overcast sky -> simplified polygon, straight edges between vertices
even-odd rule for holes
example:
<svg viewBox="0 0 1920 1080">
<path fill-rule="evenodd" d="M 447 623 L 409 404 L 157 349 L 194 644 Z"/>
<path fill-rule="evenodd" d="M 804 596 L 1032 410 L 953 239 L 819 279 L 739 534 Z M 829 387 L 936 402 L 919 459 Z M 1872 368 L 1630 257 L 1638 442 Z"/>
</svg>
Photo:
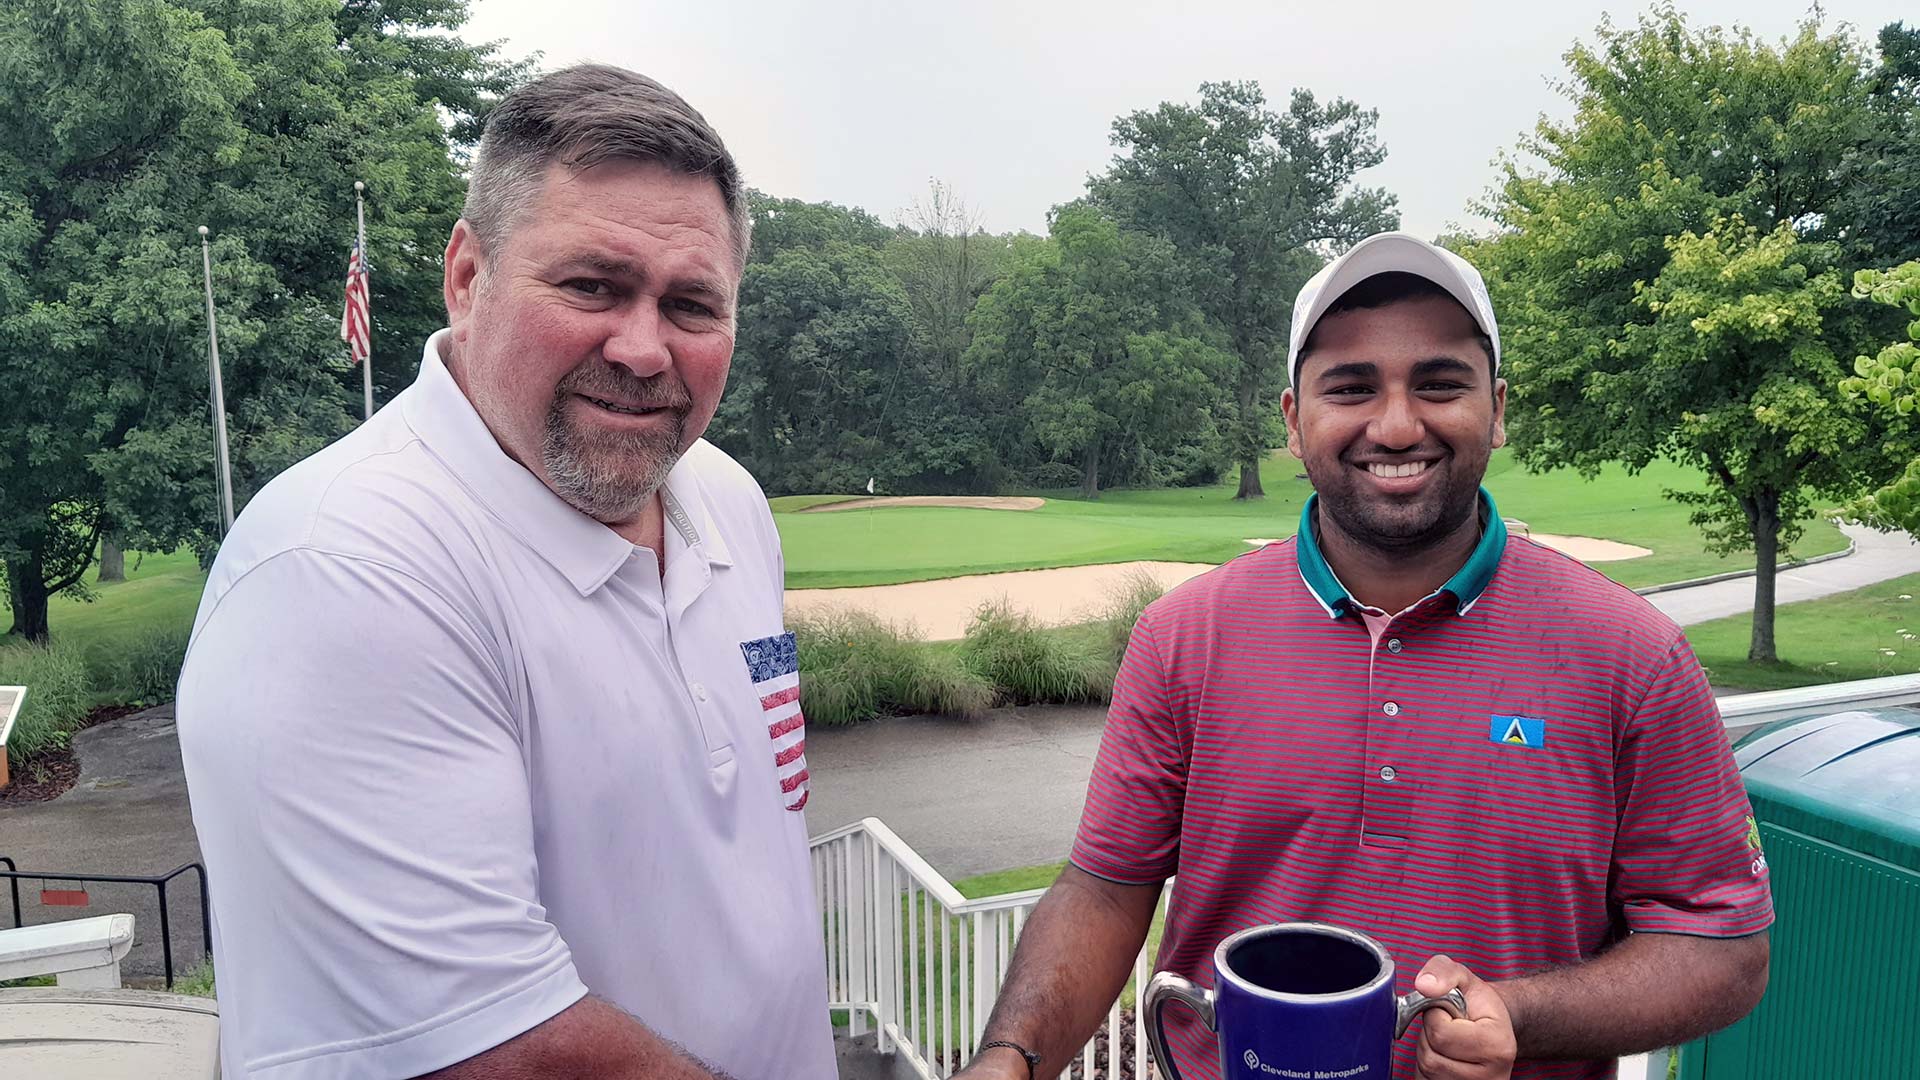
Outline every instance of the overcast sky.
<svg viewBox="0 0 1920 1080">
<path fill-rule="evenodd" d="M 1575 40 L 1590 40 L 1603 15 L 1630 26 L 1647 4 L 1499 0 L 1495 2 L 1154 2 L 855 2 L 851 0 L 706 0 L 668 4 L 588 0 L 474 0 L 468 40 L 501 40 L 512 57 L 541 50 L 546 69 L 590 59 L 647 72 L 681 93 L 719 129 L 753 186 L 776 195 L 862 206 L 889 223 L 925 194 L 929 178 L 942 178 L 995 230 L 1044 231 L 1048 209 L 1081 193 L 1086 177 L 1110 163 L 1113 118 L 1167 100 L 1192 101 L 1202 80 L 1253 79 L 1280 103 L 1295 86 L 1376 109 L 1388 160 L 1361 178 L 1398 196 L 1404 228 L 1429 237 L 1457 224 L 1475 227 L 1469 207 L 1495 179 L 1495 155 L 1512 148 L 1542 113 L 1558 118 L 1571 112 L 1551 83 L 1565 74 L 1563 54 Z M 1692 0 L 1681 5 L 1693 25 L 1745 25 L 1771 41 L 1791 33 L 1809 8 L 1803 0 Z M 1825 7 L 1828 24 L 1845 21 L 1869 41 L 1883 24 L 1916 14 L 1886 0 L 1836 0 Z"/>
</svg>

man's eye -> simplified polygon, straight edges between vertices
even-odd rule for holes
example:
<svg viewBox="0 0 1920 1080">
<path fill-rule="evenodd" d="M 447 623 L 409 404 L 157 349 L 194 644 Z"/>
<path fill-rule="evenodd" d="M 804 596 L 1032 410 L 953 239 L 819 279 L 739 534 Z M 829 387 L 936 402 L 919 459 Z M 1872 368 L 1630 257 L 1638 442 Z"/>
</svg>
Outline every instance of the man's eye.
<svg viewBox="0 0 1920 1080">
<path fill-rule="evenodd" d="M 669 305 L 677 310 L 705 317 L 711 317 L 713 313 L 712 309 L 707 306 L 696 301 L 683 298 L 673 298 L 668 301 Z"/>
<path fill-rule="evenodd" d="M 1335 386 L 1325 392 L 1331 396 L 1347 396 L 1360 395 L 1372 393 L 1372 387 L 1364 385 Z"/>
<path fill-rule="evenodd" d="M 602 295 L 608 291 L 606 282 L 594 279 L 572 279 L 562 283 L 562 287 L 585 295 L 594 296 Z"/>
</svg>

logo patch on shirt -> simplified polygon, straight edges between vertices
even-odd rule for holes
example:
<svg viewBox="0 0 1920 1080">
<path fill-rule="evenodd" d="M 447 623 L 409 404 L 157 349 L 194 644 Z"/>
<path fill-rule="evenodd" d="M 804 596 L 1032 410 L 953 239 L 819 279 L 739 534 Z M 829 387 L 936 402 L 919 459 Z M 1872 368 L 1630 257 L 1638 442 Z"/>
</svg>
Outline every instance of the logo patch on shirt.
<svg viewBox="0 0 1920 1080">
<path fill-rule="evenodd" d="M 762 708 L 772 746 L 777 775 L 787 810 L 797 812 L 803 810 L 809 798 L 808 770 L 805 758 L 805 723 L 799 700 L 799 680 L 795 634 L 789 633 L 740 643 L 743 657 Z"/>
<path fill-rule="evenodd" d="M 1544 719 L 1523 716 L 1494 714 L 1490 718 L 1489 738 L 1492 742 L 1502 745 L 1519 746 L 1538 749 L 1544 746 L 1545 726 Z"/>
</svg>

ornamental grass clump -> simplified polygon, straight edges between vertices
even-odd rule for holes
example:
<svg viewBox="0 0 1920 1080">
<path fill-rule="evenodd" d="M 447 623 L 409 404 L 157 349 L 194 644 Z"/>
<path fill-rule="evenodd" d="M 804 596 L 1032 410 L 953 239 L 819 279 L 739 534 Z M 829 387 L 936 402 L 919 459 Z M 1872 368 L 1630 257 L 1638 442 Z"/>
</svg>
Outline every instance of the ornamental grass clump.
<svg viewBox="0 0 1920 1080">
<path fill-rule="evenodd" d="M 1013 704 L 1102 702 L 1109 697 L 1116 667 L 1097 636 L 1048 630 L 1029 614 L 1015 610 L 1008 602 L 1000 600 L 981 605 L 968 629 L 959 651 L 965 666 L 992 683 L 1003 703 Z"/>
<path fill-rule="evenodd" d="M 87 716 L 89 697 L 88 670 L 82 653 L 70 647 L 18 643 L 0 646 L 0 685 L 25 686 L 28 690 L 5 751 L 17 772 L 38 754 L 66 747 Z"/>
<path fill-rule="evenodd" d="M 992 705 L 994 689 L 985 679 L 967 668 L 953 650 L 926 645 L 911 631 L 861 611 L 833 610 L 790 619 L 798 650 L 802 708 L 810 723 L 827 726 L 852 724 L 890 715 L 933 714 L 973 717 Z"/>
</svg>

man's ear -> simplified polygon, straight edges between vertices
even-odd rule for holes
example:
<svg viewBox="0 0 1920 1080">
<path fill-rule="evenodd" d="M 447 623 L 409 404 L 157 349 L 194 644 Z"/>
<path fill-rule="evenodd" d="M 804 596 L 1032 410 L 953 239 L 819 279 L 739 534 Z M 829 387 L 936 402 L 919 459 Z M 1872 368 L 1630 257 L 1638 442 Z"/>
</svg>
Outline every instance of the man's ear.
<svg viewBox="0 0 1920 1080">
<path fill-rule="evenodd" d="M 477 284 L 485 268 L 485 258 L 479 238 L 468 221 L 463 218 L 457 221 L 448 243 L 443 260 L 443 293 L 449 324 L 456 340 L 464 339 L 474 305 Z"/>
<path fill-rule="evenodd" d="M 1494 385 L 1494 414 L 1491 446 L 1496 449 L 1505 445 L 1507 440 L 1504 421 L 1508 384 L 1505 379 L 1496 379 Z"/>
<path fill-rule="evenodd" d="M 1287 433 L 1287 448 L 1296 458 L 1303 459 L 1304 455 L 1298 416 L 1299 401 L 1294 389 L 1288 386 L 1281 394 L 1281 405 Z"/>
</svg>

